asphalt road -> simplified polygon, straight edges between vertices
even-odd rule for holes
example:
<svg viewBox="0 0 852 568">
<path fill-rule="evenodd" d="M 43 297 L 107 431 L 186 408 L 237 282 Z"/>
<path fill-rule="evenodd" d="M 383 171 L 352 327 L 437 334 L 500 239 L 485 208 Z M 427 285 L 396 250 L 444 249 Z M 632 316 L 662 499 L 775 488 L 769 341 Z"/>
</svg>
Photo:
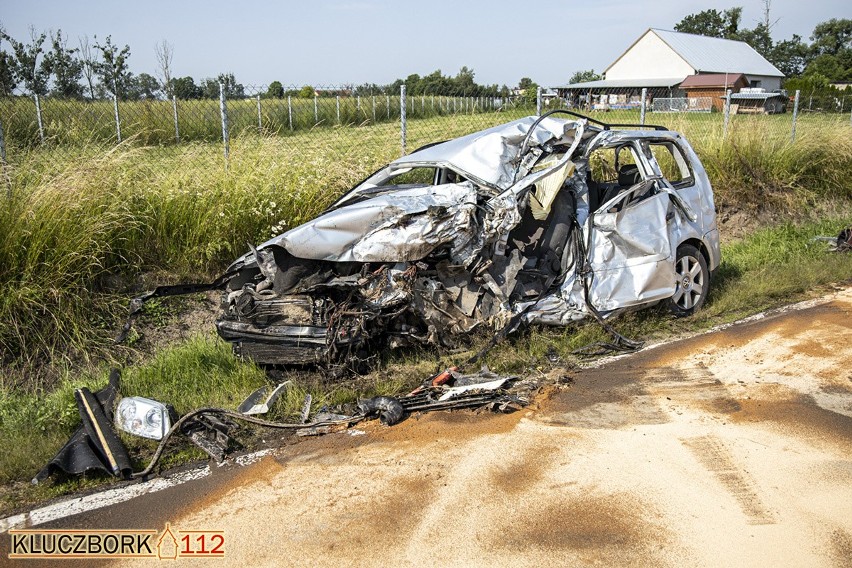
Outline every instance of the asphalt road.
<svg viewBox="0 0 852 568">
<path fill-rule="evenodd" d="M 590 369 L 569 373 L 568 384 L 546 390 L 527 410 L 511 415 L 440 413 L 411 418 L 391 428 L 369 423 L 360 435 L 338 433 L 288 446 L 248 467 L 218 469 L 209 478 L 52 523 L 50 528 L 162 528 L 167 521 L 177 530 L 224 531 L 224 559 L 178 558 L 179 565 L 320 566 L 426 565 L 483 566 L 852 566 L 852 290 L 844 290 L 826 304 L 766 318 L 648 350 Z M 120 564 L 157 564 L 150 560 L 122 560 Z"/>
</svg>

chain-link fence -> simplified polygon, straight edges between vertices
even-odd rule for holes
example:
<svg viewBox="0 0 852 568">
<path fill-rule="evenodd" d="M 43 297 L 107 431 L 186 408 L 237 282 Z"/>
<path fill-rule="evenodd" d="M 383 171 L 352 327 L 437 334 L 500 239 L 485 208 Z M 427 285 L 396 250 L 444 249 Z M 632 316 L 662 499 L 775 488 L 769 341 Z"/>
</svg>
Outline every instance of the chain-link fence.
<svg viewBox="0 0 852 568">
<path fill-rule="evenodd" d="M 74 100 L 28 95 L 0 98 L 0 159 L 12 168 L 48 150 L 57 158 L 67 155 L 73 159 L 109 151 L 118 144 L 144 149 L 148 156 L 172 157 L 180 153 L 183 168 L 191 156 L 211 165 L 210 156 L 217 155 L 227 164 L 235 152 L 270 143 L 281 159 L 328 162 L 337 158 L 359 165 L 355 168 L 360 174 L 424 144 L 448 139 L 517 118 L 564 106 L 608 123 L 661 124 L 683 133 L 700 152 L 741 133 L 758 134 L 765 139 L 790 140 L 822 127 L 852 124 L 852 95 L 819 96 L 809 93 L 784 94 L 751 92 L 679 97 L 654 89 L 540 90 L 535 97 L 528 93 L 508 97 L 407 93 L 404 86 L 397 92 L 374 92 L 338 87 L 281 90 L 272 97 L 266 87 L 242 88 L 238 94 L 222 89 L 218 99 L 179 99 L 175 97 L 144 100 Z"/>
</svg>

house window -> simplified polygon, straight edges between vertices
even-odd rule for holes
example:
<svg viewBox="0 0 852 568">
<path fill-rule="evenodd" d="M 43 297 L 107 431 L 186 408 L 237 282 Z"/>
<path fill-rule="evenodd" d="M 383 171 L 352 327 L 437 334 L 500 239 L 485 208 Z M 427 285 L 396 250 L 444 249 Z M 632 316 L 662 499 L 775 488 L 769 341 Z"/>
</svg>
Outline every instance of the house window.
<svg viewBox="0 0 852 568">
<path fill-rule="evenodd" d="M 755 88 L 759 88 L 762 86 L 760 80 L 756 80 L 751 82 L 751 86 Z"/>
</svg>

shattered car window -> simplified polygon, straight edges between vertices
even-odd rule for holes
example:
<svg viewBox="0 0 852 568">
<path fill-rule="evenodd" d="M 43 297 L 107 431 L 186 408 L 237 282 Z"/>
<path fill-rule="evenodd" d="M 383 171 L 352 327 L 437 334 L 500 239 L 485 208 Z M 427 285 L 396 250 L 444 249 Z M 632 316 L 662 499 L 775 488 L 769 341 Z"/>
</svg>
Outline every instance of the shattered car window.
<svg viewBox="0 0 852 568">
<path fill-rule="evenodd" d="M 676 188 L 688 186 L 694 182 L 693 177 L 687 162 L 679 148 L 674 143 L 658 142 L 649 142 L 649 147 L 653 156 L 660 167 L 663 176 Z"/>
<path fill-rule="evenodd" d="M 384 181 L 381 185 L 385 186 L 390 185 L 428 185 L 434 183 L 436 168 L 417 167 L 415 168 L 406 168 L 399 170 L 391 177 Z"/>
</svg>

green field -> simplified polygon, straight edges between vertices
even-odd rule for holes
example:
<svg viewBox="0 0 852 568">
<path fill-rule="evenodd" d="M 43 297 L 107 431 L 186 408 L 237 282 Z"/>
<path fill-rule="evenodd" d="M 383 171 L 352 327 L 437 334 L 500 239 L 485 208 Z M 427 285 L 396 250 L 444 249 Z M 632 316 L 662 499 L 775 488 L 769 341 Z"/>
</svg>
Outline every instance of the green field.
<svg viewBox="0 0 852 568">
<path fill-rule="evenodd" d="M 317 128 L 284 136 L 247 130 L 232 139 L 230 159 L 226 168 L 220 142 L 204 141 L 148 146 L 138 139 L 107 149 L 99 140 L 18 148 L 4 171 L 6 193 L 0 193 L 0 482 L 12 485 L 26 481 L 62 443 L 77 419 L 72 396 L 74 386 L 104 384 L 109 364 L 138 361 L 127 369 L 126 393 L 144 395 L 181 405 L 180 411 L 207 404 L 231 405 L 264 380 L 262 371 L 231 356 L 227 346 L 209 333 L 140 361 L 132 346 L 116 349 L 110 341 L 123 321 L 129 296 L 159 283 L 209 280 L 249 247 L 318 214 L 343 191 L 401 152 L 398 125 L 393 122 L 368 126 Z M 809 241 L 814 235 L 833 234 L 852 221 L 852 127 L 828 115 L 802 117 L 795 145 L 789 143 L 789 117 L 733 117 L 726 140 L 722 138 L 717 115 L 665 115 L 669 126 L 682 129 L 698 149 L 713 183 L 720 209 L 773 217 L 776 223 L 724 248 L 724 262 L 705 310 L 693 319 L 674 321 L 655 309 L 617 320 L 621 332 L 647 339 L 703 328 L 794 299 L 819 286 L 850 279 L 852 256 L 831 255 Z M 385 355 L 374 374 L 345 384 L 330 384 L 318 373 L 293 374 L 296 387 L 273 415 L 282 418 L 297 408 L 301 393 L 312 391 L 317 401 L 340 402 L 370 392 L 393 393 L 455 359 L 447 353 L 412 351 Z M 601 337 L 598 327 L 588 324 L 564 329 L 530 329 L 491 353 L 487 362 L 498 371 L 525 373 L 550 368 L 544 353 L 553 350 L 572 362 L 571 350 Z M 464 134 L 523 115 L 518 109 L 512 113 L 486 113 L 409 120 L 408 148 Z M 0 508 L 77 488 L 78 484 L 10 491 Z M 636 114 L 612 113 L 599 115 L 618 123 L 637 120 Z M 470 347 L 472 351 L 486 339 L 478 338 Z M 180 305 L 163 304 L 179 314 Z"/>
<path fill-rule="evenodd" d="M 318 128 L 353 127 L 400 122 L 400 96 L 377 95 L 361 97 L 331 97 L 278 99 L 272 98 L 230 100 L 226 102 L 230 136 L 273 133 L 281 137 Z M 174 105 L 170 100 L 118 101 L 118 109 L 122 139 L 131 139 L 142 145 L 172 145 L 182 142 L 222 140 L 222 125 L 219 99 L 179 100 Z M 117 134 L 113 101 L 103 100 L 97 101 L 42 98 L 40 102 L 44 137 L 49 145 L 80 145 L 95 142 L 116 142 Z M 8 148 L 30 148 L 41 144 L 36 107 L 33 99 L 26 97 L 0 98 L 0 116 Z M 409 119 L 423 119 L 462 115 L 493 114 L 496 103 L 488 99 L 423 95 L 406 98 L 406 114 Z M 520 116 L 531 113 L 535 109 L 526 109 Z M 175 128 L 175 112 L 178 118 L 177 134 Z"/>
</svg>

